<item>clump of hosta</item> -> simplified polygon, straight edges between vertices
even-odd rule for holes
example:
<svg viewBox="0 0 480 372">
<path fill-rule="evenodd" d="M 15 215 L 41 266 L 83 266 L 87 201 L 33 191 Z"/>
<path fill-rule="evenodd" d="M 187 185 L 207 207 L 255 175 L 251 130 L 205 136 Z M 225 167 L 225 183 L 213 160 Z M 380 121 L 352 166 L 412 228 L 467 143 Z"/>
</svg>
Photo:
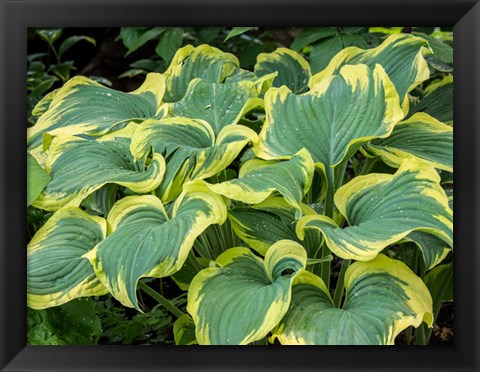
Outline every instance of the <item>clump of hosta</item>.
<svg viewBox="0 0 480 372">
<path fill-rule="evenodd" d="M 308 61 L 296 52 L 285 48 L 259 55 L 253 72 L 241 69 L 237 57 L 207 45 L 180 48 L 165 73 L 150 73 L 139 89 L 129 93 L 116 91 L 83 77 L 75 77 L 45 97 L 34 110 L 39 119 L 28 132 L 29 172 L 29 198 L 33 206 L 54 213 L 28 244 L 28 305 L 36 310 L 60 305 L 79 297 L 111 294 L 125 306 L 142 310 L 136 291 L 146 287 L 141 278 L 172 277 L 182 291 L 188 291 L 187 314 L 176 309 L 175 339 L 178 344 L 248 344 L 264 339 L 285 344 L 393 344 L 396 336 L 408 327 L 432 326 L 434 315 L 432 297 L 423 280 L 395 252 L 401 245 L 414 243 L 425 272 L 439 265 L 453 247 L 452 210 L 439 173 L 452 174 L 452 123 L 442 123 L 422 100 L 412 106 L 410 94 L 415 87 L 426 87 L 423 100 L 452 81 L 431 79 L 425 56 L 431 52 L 425 40 L 411 35 L 399 34 L 390 36 L 374 49 L 345 48 L 333 58 L 324 70 L 312 76 Z M 343 263 L 335 287 L 330 284 L 332 258 Z M 384 166 L 371 172 L 374 163 Z"/>
</svg>

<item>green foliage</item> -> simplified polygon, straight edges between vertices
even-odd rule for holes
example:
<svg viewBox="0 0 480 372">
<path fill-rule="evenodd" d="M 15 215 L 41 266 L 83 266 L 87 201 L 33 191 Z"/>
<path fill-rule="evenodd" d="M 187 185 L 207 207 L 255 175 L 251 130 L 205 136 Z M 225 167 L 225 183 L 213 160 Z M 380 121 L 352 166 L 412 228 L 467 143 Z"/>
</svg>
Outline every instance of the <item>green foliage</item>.
<svg viewBox="0 0 480 372">
<path fill-rule="evenodd" d="M 122 28 L 119 37 L 130 55 L 154 47 L 155 55 L 135 61 L 121 78 L 147 75 L 141 87 L 127 94 L 82 77 L 75 77 L 42 99 L 33 110 L 39 118 L 28 132 L 28 149 L 33 171 L 44 176 L 29 180 L 33 207 L 28 209 L 32 222 L 40 209 L 54 214 L 38 221 L 27 249 L 29 278 L 27 296 L 30 313 L 31 343 L 170 344 L 255 344 L 268 342 L 286 344 L 394 344 L 406 329 L 416 328 L 417 343 L 428 343 L 429 331 L 442 303 L 452 300 L 451 284 L 453 237 L 453 142 L 451 34 L 435 28 L 324 27 L 286 30 L 290 41 L 273 44 L 267 40 L 275 31 L 251 27 L 221 28 Z M 96 327 L 87 339 L 74 340 L 63 334 L 60 340 L 54 318 L 84 297 L 95 297 L 96 316 L 89 300 L 89 319 L 101 319 L 103 333 Z M 39 34 L 51 47 L 60 39 L 61 30 L 48 30 Z M 67 66 L 50 70 L 60 79 L 68 77 Z M 80 37 L 63 41 L 62 52 L 76 41 L 88 39 Z M 163 290 L 172 279 L 178 287 L 175 293 Z"/>
<path fill-rule="evenodd" d="M 95 301 L 88 298 L 83 298 L 70 301 L 64 305 L 43 310 L 38 310 L 28 309 L 27 316 L 28 329 L 27 338 L 28 345 L 74 345 L 95 344 L 99 338 L 101 333 L 101 325 L 99 317 L 95 313 Z"/>
</svg>

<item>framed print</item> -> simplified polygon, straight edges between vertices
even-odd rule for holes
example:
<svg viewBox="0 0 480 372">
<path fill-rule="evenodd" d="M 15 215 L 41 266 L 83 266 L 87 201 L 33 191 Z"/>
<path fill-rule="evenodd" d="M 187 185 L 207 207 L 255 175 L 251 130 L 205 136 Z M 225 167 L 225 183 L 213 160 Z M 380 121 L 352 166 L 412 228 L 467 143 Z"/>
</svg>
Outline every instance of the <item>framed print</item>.
<svg viewBox="0 0 480 372">
<path fill-rule="evenodd" d="M 412 371 L 478 371 L 479 320 L 478 183 L 480 5 L 475 1 L 254 1 L 128 1 L 1 1 L 1 220 L 0 367 L 2 371 L 136 370 L 155 371 L 267 370 Z"/>
</svg>

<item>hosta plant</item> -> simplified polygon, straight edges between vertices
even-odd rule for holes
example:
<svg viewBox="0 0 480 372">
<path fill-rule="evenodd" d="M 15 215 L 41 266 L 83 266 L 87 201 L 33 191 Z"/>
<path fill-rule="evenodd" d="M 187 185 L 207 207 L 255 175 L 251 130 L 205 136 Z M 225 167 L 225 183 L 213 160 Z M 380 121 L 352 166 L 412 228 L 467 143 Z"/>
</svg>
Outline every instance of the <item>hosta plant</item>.
<svg viewBox="0 0 480 372">
<path fill-rule="evenodd" d="M 29 171 L 29 203 L 52 214 L 28 244 L 28 307 L 42 309 L 62 305 L 76 298 L 110 294 L 126 307 L 144 311 L 137 291 L 149 293 L 177 317 L 174 329 L 176 344 L 233 345 L 272 343 L 328 345 L 333 344 L 391 345 L 403 330 L 417 328 L 417 340 L 425 340 L 439 308 L 438 281 L 447 274 L 453 245 L 452 184 L 452 123 L 448 114 L 431 103 L 433 95 L 442 96 L 453 75 L 431 71 L 426 58 L 433 53 L 426 39 L 402 33 L 386 37 L 376 48 L 347 47 L 336 54 L 322 71 L 312 74 L 309 62 L 298 52 L 284 48 L 259 55 L 253 71 L 241 69 L 235 56 L 208 45 L 180 47 L 164 74 L 150 73 L 138 89 L 129 93 L 119 92 L 83 77 L 75 77 L 40 101 L 34 111 L 40 118 L 28 132 Z M 182 291 L 189 292 L 185 313 L 152 288 L 152 278 L 171 277 Z"/>
</svg>

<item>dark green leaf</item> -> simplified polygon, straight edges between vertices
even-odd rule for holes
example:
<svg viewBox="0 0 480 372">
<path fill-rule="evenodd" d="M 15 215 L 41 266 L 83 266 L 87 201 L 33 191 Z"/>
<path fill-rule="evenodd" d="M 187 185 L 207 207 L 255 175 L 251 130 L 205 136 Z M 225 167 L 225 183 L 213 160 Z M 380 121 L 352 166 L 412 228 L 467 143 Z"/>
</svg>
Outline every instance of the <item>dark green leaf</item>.
<svg viewBox="0 0 480 372">
<path fill-rule="evenodd" d="M 127 55 L 138 49 L 149 41 L 156 38 L 163 33 L 166 29 L 161 27 L 151 28 L 126 27 L 122 27 L 118 39 L 122 40 L 123 44 L 128 50 Z"/>
<path fill-rule="evenodd" d="M 183 40 L 183 28 L 168 28 L 161 36 L 155 50 L 157 54 L 169 63 L 172 59 L 177 50 L 181 47 Z"/>
<path fill-rule="evenodd" d="M 314 47 L 310 55 L 310 64 L 312 71 L 312 75 L 326 68 L 332 57 L 340 51 L 341 51 L 343 47 L 341 39 L 338 37 L 331 37 L 321 42 Z"/>
<path fill-rule="evenodd" d="M 319 40 L 327 38 L 331 36 L 336 35 L 336 31 L 335 28 L 329 27 L 318 27 L 316 28 L 307 28 L 300 32 L 292 43 L 290 47 L 293 50 L 298 51 L 302 49 L 306 46 L 311 44 Z"/>
<path fill-rule="evenodd" d="M 99 318 L 94 312 L 95 302 L 90 299 L 85 298 L 73 300 L 61 306 L 51 308 L 44 310 L 35 310 L 29 309 L 27 315 L 28 326 L 27 343 L 31 345 L 84 345 L 95 344 L 101 333 L 101 326 Z"/>
<path fill-rule="evenodd" d="M 254 28 L 252 27 L 234 27 L 229 33 L 225 39 L 224 38 L 224 42 L 234 37 L 242 34 Z"/>
<path fill-rule="evenodd" d="M 40 38 L 46 42 L 51 45 L 57 40 L 59 39 L 62 33 L 62 29 L 60 28 L 50 28 L 48 29 L 43 29 L 37 30 L 37 34 L 41 37 Z"/>
<path fill-rule="evenodd" d="M 51 71 L 57 76 L 64 82 L 70 78 L 70 71 L 76 68 L 73 65 L 74 61 L 68 61 L 63 63 L 53 65 L 50 67 Z"/>
<path fill-rule="evenodd" d="M 208 43 L 210 42 L 217 37 L 220 32 L 225 28 L 223 27 L 203 27 L 198 30 L 198 33 L 199 41 L 203 43 Z"/>
<path fill-rule="evenodd" d="M 71 36 L 63 41 L 60 46 L 58 52 L 60 57 L 62 55 L 74 45 L 78 42 L 82 40 L 84 40 L 90 43 L 94 46 L 96 45 L 96 41 L 93 37 L 85 36 Z"/>
</svg>

